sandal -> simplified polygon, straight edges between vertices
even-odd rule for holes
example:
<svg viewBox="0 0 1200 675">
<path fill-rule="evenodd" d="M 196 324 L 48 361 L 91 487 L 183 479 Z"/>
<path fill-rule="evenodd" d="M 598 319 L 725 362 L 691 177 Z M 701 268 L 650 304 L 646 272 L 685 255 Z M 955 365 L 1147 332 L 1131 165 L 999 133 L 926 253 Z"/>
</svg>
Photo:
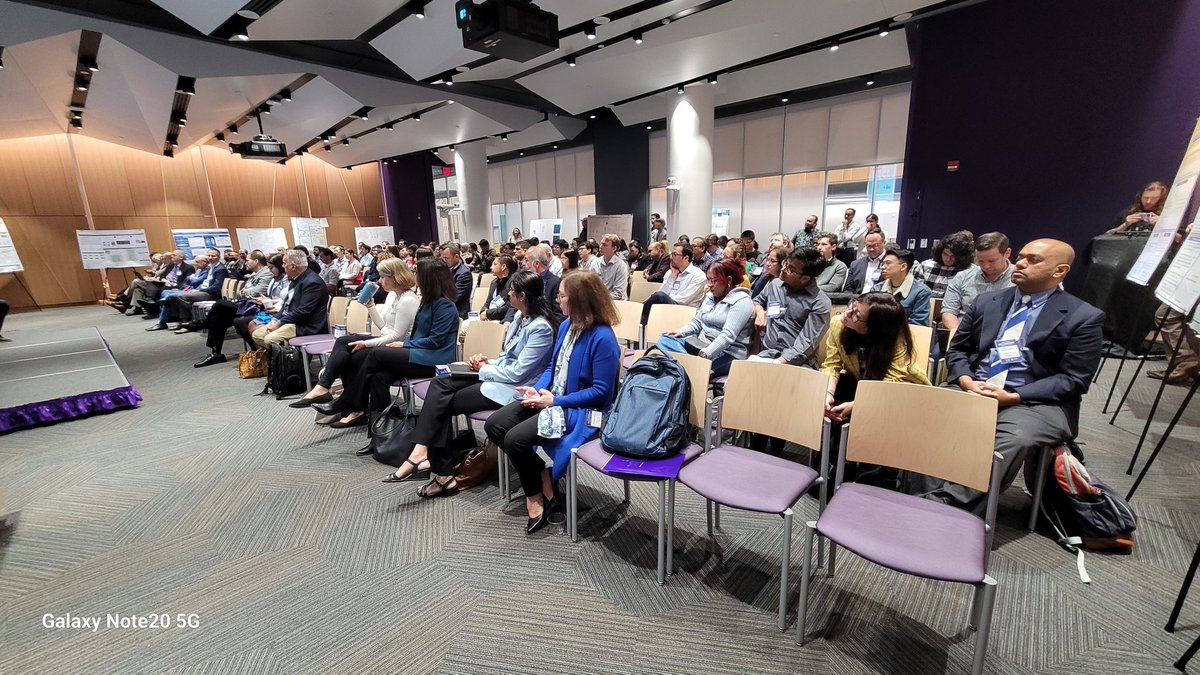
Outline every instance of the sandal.
<svg viewBox="0 0 1200 675">
<path fill-rule="evenodd" d="M 419 463 L 413 463 L 410 459 L 406 459 L 400 468 L 404 468 L 404 465 L 411 465 L 413 468 L 412 472 L 403 476 L 399 476 L 394 473 L 390 474 L 380 482 L 387 483 L 404 482 L 412 480 L 424 480 L 430 477 L 430 467 L 428 459 L 423 460 Z M 423 462 L 427 466 L 422 469 L 419 465 Z"/>
<path fill-rule="evenodd" d="M 436 477 L 432 479 L 418 490 L 418 495 L 423 498 L 427 498 L 448 497 L 456 494 L 461 490 L 454 477 L 450 476 L 448 481 L 444 483 L 438 480 Z"/>
</svg>

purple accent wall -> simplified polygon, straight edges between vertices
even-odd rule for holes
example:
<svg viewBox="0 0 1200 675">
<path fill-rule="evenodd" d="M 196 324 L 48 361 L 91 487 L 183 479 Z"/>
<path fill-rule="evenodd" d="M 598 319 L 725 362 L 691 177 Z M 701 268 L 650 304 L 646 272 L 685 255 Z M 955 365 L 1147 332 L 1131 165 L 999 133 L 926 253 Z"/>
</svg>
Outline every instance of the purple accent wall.
<svg viewBox="0 0 1200 675">
<path fill-rule="evenodd" d="M 1147 181 L 1172 181 L 1200 108 L 1200 0 L 1142 0 L 1136 3 L 1113 0 L 998 0 L 922 20 L 908 35 L 915 68 L 902 193 L 898 241 L 926 237 L 932 240 L 962 227 L 979 233 L 996 230 L 1009 235 L 1015 249 L 1037 237 L 1054 237 L 1070 242 L 1081 256 L 1090 238 L 1102 232 Z M 1077 271 L 1068 277 L 1067 286 L 1077 289 L 1085 276 Z M 956 174 L 945 171 L 949 159 L 962 162 Z"/>
<path fill-rule="evenodd" d="M 391 226 L 397 240 L 412 242 L 438 241 L 437 214 L 434 198 L 432 173 L 434 165 L 432 153 L 418 152 L 400 157 L 394 163 L 382 162 L 383 186 L 387 217 L 387 224 Z"/>
</svg>

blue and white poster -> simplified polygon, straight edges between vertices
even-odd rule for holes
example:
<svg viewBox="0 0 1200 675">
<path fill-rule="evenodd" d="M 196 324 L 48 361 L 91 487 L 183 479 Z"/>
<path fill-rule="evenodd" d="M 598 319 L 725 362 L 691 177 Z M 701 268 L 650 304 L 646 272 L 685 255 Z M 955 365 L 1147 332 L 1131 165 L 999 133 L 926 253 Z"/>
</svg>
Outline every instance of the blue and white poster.
<svg viewBox="0 0 1200 675">
<path fill-rule="evenodd" d="M 172 234 L 176 248 L 184 253 L 185 259 L 190 260 L 207 249 L 212 248 L 222 251 L 233 248 L 232 241 L 228 229 L 172 229 Z"/>
</svg>

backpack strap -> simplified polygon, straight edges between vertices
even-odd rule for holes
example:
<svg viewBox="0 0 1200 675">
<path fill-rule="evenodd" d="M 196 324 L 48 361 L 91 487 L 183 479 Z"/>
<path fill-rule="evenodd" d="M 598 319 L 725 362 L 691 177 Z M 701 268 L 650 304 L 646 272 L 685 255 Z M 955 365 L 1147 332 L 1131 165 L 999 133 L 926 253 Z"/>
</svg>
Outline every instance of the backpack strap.
<svg viewBox="0 0 1200 675">
<path fill-rule="evenodd" d="M 1056 542 L 1066 550 L 1076 555 L 1076 563 L 1081 582 L 1090 585 L 1091 579 L 1087 572 L 1085 564 L 1085 556 L 1082 546 L 1082 538 L 1075 536 L 1070 536 L 1066 534 L 1060 520 L 1046 508 L 1046 501 L 1044 498 L 1038 508 L 1054 530 L 1056 537 Z"/>
</svg>

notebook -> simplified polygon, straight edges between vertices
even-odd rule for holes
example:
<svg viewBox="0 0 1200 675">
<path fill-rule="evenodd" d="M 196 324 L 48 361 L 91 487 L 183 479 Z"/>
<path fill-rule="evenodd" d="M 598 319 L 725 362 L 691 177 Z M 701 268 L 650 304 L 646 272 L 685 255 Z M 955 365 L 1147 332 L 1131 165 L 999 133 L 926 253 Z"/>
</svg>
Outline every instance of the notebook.
<svg viewBox="0 0 1200 675">
<path fill-rule="evenodd" d="M 676 479 L 685 459 L 684 455 L 680 453 L 664 459 L 655 460 L 634 458 L 615 455 L 605 464 L 603 471 L 607 473 L 622 474 L 667 479 Z"/>
<path fill-rule="evenodd" d="M 464 362 L 456 362 L 451 364 L 441 365 L 436 365 L 435 370 L 436 374 L 441 376 L 478 378 L 479 373 L 472 370 L 468 364 Z"/>
</svg>

